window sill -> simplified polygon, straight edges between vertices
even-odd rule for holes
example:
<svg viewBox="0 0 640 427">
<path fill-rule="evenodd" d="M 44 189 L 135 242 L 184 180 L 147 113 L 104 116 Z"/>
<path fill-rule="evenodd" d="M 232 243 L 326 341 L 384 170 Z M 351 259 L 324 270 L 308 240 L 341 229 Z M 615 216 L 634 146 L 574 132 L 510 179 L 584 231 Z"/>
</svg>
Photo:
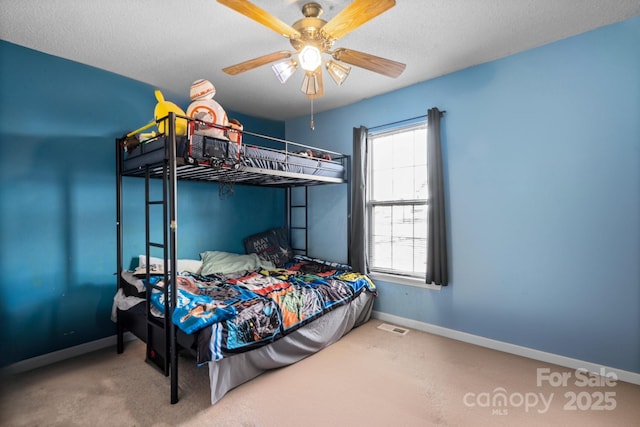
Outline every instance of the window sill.
<svg viewBox="0 0 640 427">
<path fill-rule="evenodd" d="M 441 285 L 431 284 L 424 283 L 424 279 L 417 278 L 413 278 L 402 276 L 394 275 L 386 273 L 374 272 L 370 272 L 369 275 L 372 279 L 391 283 L 396 284 L 404 285 L 437 291 L 441 291 Z"/>
</svg>

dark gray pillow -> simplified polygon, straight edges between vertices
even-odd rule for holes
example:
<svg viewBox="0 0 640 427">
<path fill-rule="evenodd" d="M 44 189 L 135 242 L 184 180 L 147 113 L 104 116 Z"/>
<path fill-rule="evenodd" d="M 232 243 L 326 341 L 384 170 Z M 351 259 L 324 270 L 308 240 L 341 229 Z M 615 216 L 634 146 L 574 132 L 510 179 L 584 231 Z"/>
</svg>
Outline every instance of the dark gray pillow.
<svg viewBox="0 0 640 427">
<path fill-rule="evenodd" d="M 273 262 L 277 267 L 281 267 L 289 261 L 293 256 L 293 252 L 289 242 L 287 230 L 284 228 L 276 228 L 252 235 L 244 239 L 245 250 L 247 254 L 254 253 L 265 260 Z"/>
</svg>

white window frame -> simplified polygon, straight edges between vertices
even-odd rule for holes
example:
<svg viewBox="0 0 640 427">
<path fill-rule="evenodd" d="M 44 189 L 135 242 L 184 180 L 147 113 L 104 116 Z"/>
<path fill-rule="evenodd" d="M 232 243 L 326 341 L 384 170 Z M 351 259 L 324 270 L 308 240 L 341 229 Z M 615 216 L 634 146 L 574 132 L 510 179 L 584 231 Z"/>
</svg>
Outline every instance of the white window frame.
<svg viewBox="0 0 640 427">
<path fill-rule="evenodd" d="M 405 132 L 413 132 L 419 129 L 425 129 L 425 150 L 426 148 L 426 129 L 427 125 L 426 121 L 421 121 L 376 132 L 369 132 L 368 139 L 367 180 L 370 184 L 368 185 L 366 198 L 367 220 L 367 239 L 370 274 L 372 278 L 387 282 L 432 289 L 440 288 L 433 285 L 428 285 L 425 283 L 426 271 L 418 275 L 411 271 L 401 271 L 376 267 L 373 262 L 374 260 L 373 235 L 374 231 L 373 218 L 373 209 L 377 206 L 422 206 L 427 207 L 429 202 L 428 195 L 423 199 L 398 199 L 378 201 L 372 199 L 374 181 L 373 176 L 374 171 L 373 158 L 374 153 L 373 146 L 373 139 Z M 425 259 L 426 257 L 426 246 L 425 248 Z"/>
</svg>

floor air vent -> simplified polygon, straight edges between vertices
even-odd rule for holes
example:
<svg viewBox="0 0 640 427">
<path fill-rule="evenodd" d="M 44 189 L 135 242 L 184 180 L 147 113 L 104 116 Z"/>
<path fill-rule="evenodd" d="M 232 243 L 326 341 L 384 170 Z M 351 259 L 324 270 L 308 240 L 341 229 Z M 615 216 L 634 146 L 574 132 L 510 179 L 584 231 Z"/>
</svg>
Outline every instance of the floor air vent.
<svg viewBox="0 0 640 427">
<path fill-rule="evenodd" d="M 410 330 L 401 327 L 385 323 L 383 323 L 377 327 L 379 329 L 399 335 L 406 335 L 409 331 Z"/>
</svg>

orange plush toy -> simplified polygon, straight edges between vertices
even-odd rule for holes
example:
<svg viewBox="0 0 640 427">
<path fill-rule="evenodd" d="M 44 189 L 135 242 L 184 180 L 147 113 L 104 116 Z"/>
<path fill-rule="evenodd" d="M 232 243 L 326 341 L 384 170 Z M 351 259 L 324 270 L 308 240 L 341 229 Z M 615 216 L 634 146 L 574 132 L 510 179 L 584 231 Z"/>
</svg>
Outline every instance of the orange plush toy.
<svg viewBox="0 0 640 427">
<path fill-rule="evenodd" d="M 224 127 L 229 127 L 228 119 L 225 111 L 213 98 L 216 92 L 215 88 L 211 82 L 207 80 L 201 79 L 196 81 L 191 85 L 190 94 L 190 98 L 192 101 L 187 110 L 187 115 L 191 118 L 204 122 L 196 125 L 195 134 L 204 135 L 219 139 L 227 140 Z"/>
</svg>

